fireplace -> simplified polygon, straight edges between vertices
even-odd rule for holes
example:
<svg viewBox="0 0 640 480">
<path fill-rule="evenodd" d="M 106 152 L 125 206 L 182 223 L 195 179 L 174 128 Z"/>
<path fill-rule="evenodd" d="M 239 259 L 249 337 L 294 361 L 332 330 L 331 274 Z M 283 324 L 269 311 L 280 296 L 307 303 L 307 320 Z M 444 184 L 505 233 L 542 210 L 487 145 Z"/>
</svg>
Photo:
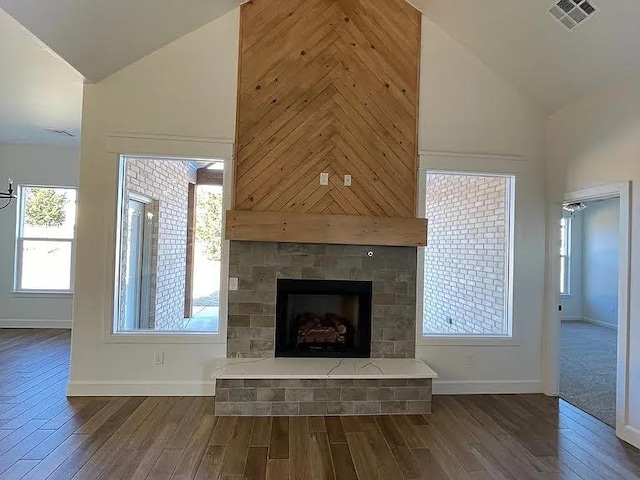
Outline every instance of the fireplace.
<svg viewBox="0 0 640 480">
<path fill-rule="evenodd" d="M 276 336 L 276 324 L 277 302 L 281 307 L 287 299 L 281 296 L 278 301 L 278 279 L 365 281 L 372 285 L 370 341 L 370 358 L 415 358 L 417 253 L 417 247 L 370 246 L 231 241 L 229 253 L 229 276 L 238 278 L 239 290 L 230 290 L 228 299 L 227 358 L 263 358 L 274 357 L 276 353 L 276 337 L 282 349 L 291 347 L 287 337 Z M 365 302 L 365 309 L 370 304 Z"/>
<path fill-rule="evenodd" d="M 337 357 L 368 358 L 371 354 L 372 288 L 372 282 L 364 281 L 313 280 L 277 279 L 275 357 Z"/>
</svg>

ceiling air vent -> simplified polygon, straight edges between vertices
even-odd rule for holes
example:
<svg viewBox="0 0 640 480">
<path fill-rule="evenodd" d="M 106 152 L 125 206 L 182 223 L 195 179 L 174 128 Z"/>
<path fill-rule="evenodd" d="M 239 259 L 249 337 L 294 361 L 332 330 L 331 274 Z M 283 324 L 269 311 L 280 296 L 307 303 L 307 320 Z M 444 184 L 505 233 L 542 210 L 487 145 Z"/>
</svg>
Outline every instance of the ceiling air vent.
<svg viewBox="0 0 640 480">
<path fill-rule="evenodd" d="M 558 21 L 568 29 L 572 30 L 579 25 L 583 23 L 597 12 L 596 8 L 590 0 L 559 0 L 549 11 Z"/>
</svg>

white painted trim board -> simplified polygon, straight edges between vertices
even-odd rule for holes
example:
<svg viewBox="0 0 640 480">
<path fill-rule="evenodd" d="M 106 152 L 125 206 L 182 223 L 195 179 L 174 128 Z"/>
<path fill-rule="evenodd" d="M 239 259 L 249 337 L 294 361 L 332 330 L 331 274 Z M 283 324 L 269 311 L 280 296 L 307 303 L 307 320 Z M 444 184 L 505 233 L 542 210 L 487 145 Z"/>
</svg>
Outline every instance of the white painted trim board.
<svg viewBox="0 0 640 480">
<path fill-rule="evenodd" d="M 72 320 L 47 320 L 13 319 L 0 319 L 0 328 L 9 328 L 32 329 L 72 329 Z"/>
<path fill-rule="evenodd" d="M 619 438 L 628 443 L 632 445 L 640 445 L 640 430 L 633 427 L 629 425 L 624 425 L 620 430 L 616 432 Z"/>
<path fill-rule="evenodd" d="M 73 397 L 78 396 L 215 396 L 215 383 L 211 381 L 193 382 L 137 382 L 97 381 L 93 382 L 89 381 L 70 381 L 67 386 L 67 396 Z"/>
<path fill-rule="evenodd" d="M 600 321 L 592 319 L 588 317 L 569 316 L 567 317 L 561 317 L 559 321 L 568 323 L 575 322 L 579 322 L 588 323 L 612 329 L 617 330 L 617 325 L 615 325 Z"/>
<path fill-rule="evenodd" d="M 516 394 L 541 393 L 541 385 L 539 380 L 534 379 L 532 380 L 499 380 L 495 381 L 491 380 L 467 381 L 445 380 L 434 380 L 433 385 L 433 395 L 456 395 L 479 394 Z"/>
<path fill-rule="evenodd" d="M 619 248 L 618 329 L 617 349 L 618 353 L 616 392 L 616 435 L 626 440 L 625 435 L 633 445 L 640 446 L 640 435 L 629 425 L 628 380 L 630 373 L 629 343 L 630 323 L 631 229 L 631 199 L 632 189 L 630 181 L 606 185 L 600 185 L 565 194 L 564 201 L 575 202 L 579 201 L 583 202 L 616 197 L 620 199 Z M 545 326 L 542 376 L 544 392 L 549 395 L 559 395 L 560 346 L 560 314 L 557 310 L 560 297 L 558 280 L 559 257 L 555 255 L 548 255 L 548 277 L 547 302 L 548 314 Z M 550 211 L 548 219 L 549 236 L 547 241 L 552 246 L 559 237 L 559 220 L 561 213 L 561 204 L 549 205 Z"/>
<path fill-rule="evenodd" d="M 67 396 L 215 396 L 215 382 L 113 382 L 103 381 L 91 382 L 77 381 L 68 383 Z M 539 380 L 472 381 L 464 381 L 434 380 L 433 387 L 433 395 L 495 394 L 515 394 L 540 393 L 541 389 Z"/>
<path fill-rule="evenodd" d="M 614 329 L 612 330 L 617 330 L 617 325 L 610 324 L 605 322 L 593 319 L 585 316 L 582 320 L 587 323 L 589 323 L 607 328 Z"/>
</svg>

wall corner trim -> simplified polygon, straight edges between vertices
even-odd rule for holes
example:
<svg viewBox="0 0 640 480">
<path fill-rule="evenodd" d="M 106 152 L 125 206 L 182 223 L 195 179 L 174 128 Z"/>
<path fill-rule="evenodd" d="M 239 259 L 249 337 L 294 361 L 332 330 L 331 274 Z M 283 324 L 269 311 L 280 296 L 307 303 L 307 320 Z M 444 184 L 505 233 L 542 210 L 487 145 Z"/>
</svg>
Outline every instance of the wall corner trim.
<svg viewBox="0 0 640 480">
<path fill-rule="evenodd" d="M 72 320 L 52 320 L 30 319 L 0 319 L 0 328 L 38 329 L 72 329 Z"/>
</svg>

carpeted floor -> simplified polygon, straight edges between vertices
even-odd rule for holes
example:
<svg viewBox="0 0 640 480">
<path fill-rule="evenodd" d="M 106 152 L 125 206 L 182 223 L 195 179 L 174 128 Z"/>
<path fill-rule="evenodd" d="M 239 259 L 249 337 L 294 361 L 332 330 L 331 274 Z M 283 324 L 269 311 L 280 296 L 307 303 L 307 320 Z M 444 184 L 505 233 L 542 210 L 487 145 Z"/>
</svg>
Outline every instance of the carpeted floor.
<svg viewBox="0 0 640 480">
<path fill-rule="evenodd" d="M 561 328 L 560 397 L 611 426 L 615 426 L 617 330 L 585 322 L 563 322 Z"/>
</svg>

